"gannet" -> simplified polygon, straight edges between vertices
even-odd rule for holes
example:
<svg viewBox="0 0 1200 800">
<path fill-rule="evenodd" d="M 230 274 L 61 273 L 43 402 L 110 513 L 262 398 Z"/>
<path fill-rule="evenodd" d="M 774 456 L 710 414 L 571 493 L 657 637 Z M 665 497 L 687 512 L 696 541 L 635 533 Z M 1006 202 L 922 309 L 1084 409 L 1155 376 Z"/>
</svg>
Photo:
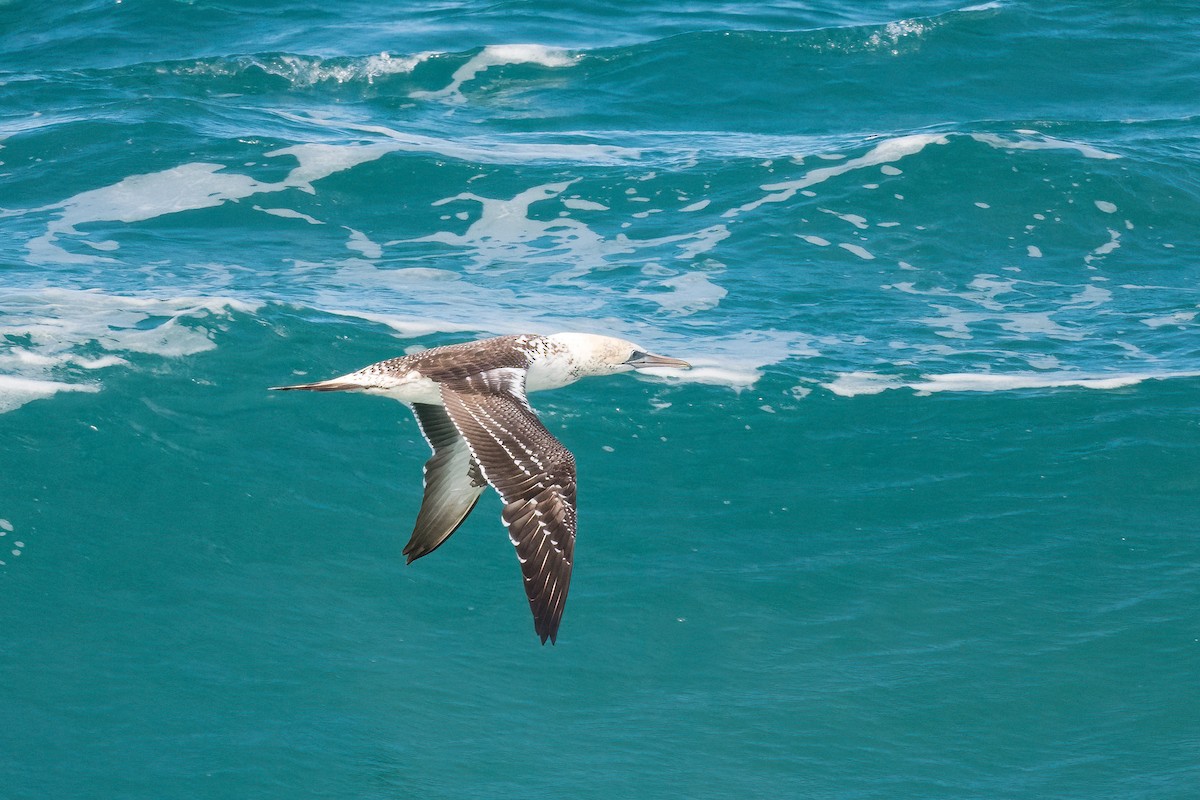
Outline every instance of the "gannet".
<svg viewBox="0 0 1200 800">
<path fill-rule="evenodd" d="M 410 405 L 433 454 L 424 465 L 424 495 L 411 537 L 403 551 L 409 563 L 437 549 L 465 520 L 489 483 L 503 499 L 502 519 L 520 562 L 536 632 L 542 643 L 555 642 L 570 582 L 576 527 L 576 471 L 574 457 L 543 425 L 527 401 L 528 392 L 563 387 L 584 377 L 613 374 L 644 367 L 689 368 L 686 361 L 651 354 L 628 340 L 583 333 L 560 333 L 551 335 L 517 334 L 445 346 L 379 362 L 342 376 L 313 383 L 272 388 L 276 390 L 355 391 L 386 396 Z"/>
</svg>

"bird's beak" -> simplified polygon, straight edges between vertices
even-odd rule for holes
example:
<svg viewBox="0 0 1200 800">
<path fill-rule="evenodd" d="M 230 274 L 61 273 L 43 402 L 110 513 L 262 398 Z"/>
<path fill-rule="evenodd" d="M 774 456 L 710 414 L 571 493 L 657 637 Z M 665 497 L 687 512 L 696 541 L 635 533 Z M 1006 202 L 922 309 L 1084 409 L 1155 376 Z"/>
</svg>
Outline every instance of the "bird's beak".
<svg viewBox="0 0 1200 800">
<path fill-rule="evenodd" d="M 640 351 L 635 351 L 628 360 L 624 363 L 634 368 L 655 367 L 690 368 L 691 365 L 687 362 L 679 359 L 647 353 Z"/>
</svg>

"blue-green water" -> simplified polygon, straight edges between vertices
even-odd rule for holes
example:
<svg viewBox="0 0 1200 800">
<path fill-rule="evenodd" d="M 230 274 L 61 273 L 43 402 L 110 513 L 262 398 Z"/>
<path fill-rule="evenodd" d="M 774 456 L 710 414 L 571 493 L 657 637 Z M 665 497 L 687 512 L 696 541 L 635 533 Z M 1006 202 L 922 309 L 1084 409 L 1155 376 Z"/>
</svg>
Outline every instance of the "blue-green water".
<svg viewBox="0 0 1200 800">
<path fill-rule="evenodd" d="M 7 2 L 0 4 L 0 789 L 2 798 L 1189 798 L 1200 796 L 1200 330 L 1200 8 L 1170 3 L 719 3 Z M 377 397 L 268 395 L 266 386 L 335 375 L 404 351 L 505 332 L 609 332 L 697 364 L 682 380 L 617 375 L 532 398 L 578 462 L 580 522 L 573 587 L 556 647 L 538 645 L 494 493 L 437 554 L 403 565 L 427 449 L 405 408 Z"/>
</svg>

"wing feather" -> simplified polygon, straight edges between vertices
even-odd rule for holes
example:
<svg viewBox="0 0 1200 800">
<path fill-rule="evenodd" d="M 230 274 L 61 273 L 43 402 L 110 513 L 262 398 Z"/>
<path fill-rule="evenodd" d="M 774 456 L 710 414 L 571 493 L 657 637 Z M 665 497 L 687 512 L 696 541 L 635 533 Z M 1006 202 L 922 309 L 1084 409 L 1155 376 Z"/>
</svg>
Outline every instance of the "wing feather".
<svg viewBox="0 0 1200 800">
<path fill-rule="evenodd" d="M 523 369 L 499 368 L 440 384 L 446 413 L 469 446 L 487 481 L 498 491 L 504 502 L 502 517 L 520 562 L 536 630 L 542 641 L 555 641 L 569 587 L 576 530 L 576 473 L 573 455 L 542 425 L 525 398 Z"/>
<path fill-rule="evenodd" d="M 419 427 L 434 453 L 424 465 L 424 494 L 412 535 L 403 552 L 409 563 L 437 549 L 465 520 L 477 502 L 486 484 L 467 444 L 443 408 L 436 405 L 417 403 L 412 405 Z"/>
</svg>

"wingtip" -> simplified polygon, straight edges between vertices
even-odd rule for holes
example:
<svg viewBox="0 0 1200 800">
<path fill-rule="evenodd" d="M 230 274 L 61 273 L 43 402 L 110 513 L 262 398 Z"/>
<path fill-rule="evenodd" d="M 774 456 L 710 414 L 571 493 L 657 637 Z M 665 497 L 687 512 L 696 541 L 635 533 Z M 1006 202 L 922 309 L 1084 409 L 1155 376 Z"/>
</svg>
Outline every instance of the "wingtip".
<svg viewBox="0 0 1200 800">
<path fill-rule="evenodd" d="M 560 627 L 566 598 L 567 586 L 569 586 L 569 571 L 566 577 L 567 583 L 557 595 L 549 601 L 549 605 L 544 605 L 530 597 L 530 605 L 533 612 L 533 619 L 535 630 L 544 646 L 548 640 L 552 645 L 556 643 L 557 634 Z"/>
<path fill-rule="evenodd" d="M 548 642 L 552 645 L 556 644 L 558 626 L 556 621 L 548 620 L 540 620 L 535 618 L 535 631 L 539 637 L 543 646 Z"/>
</svg>

